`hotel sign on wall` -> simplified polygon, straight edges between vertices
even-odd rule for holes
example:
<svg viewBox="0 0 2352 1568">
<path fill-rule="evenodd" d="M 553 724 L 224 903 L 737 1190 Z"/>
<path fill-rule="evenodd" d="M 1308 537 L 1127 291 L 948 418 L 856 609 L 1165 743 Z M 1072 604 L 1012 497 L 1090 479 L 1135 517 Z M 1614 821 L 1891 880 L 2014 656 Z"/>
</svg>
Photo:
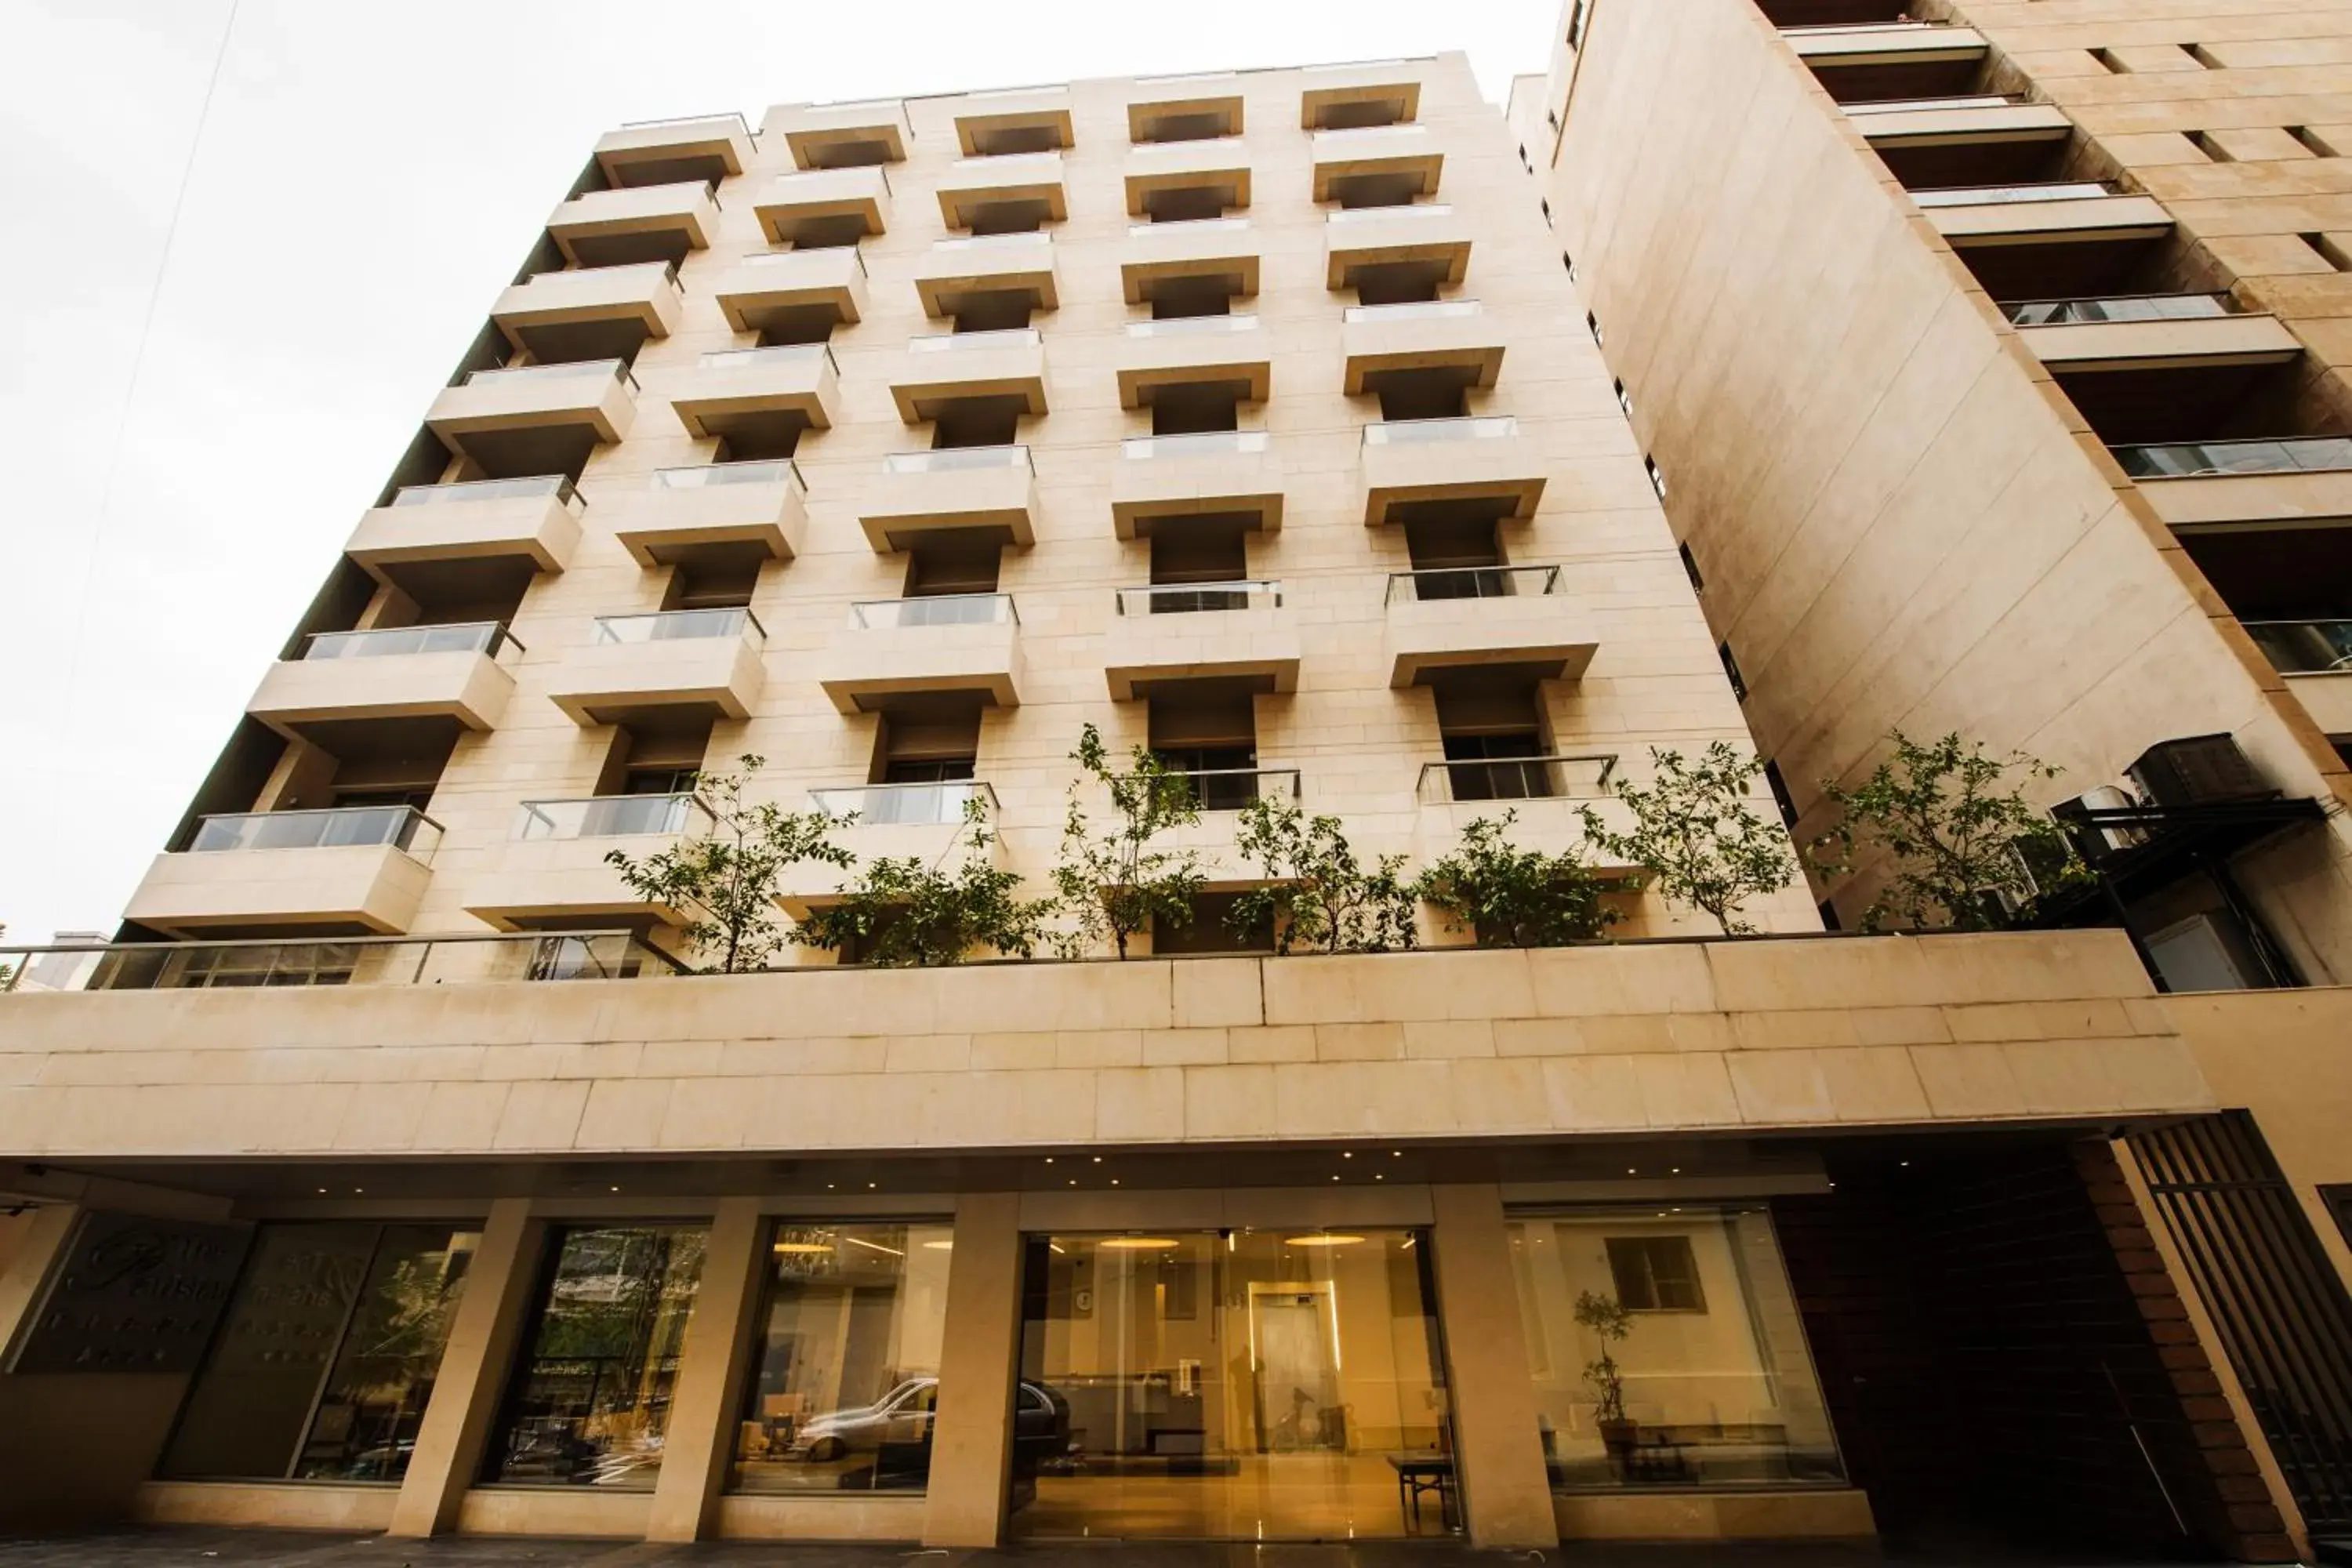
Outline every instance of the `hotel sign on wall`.
<svg viewBox="0 0 2352 1568">
<path fill-rule="evenodd" d="M 188 1373 L 194 1371 L 230 1298 L 251 1233 L 247 1227 L 94 1212 L 86 1215 L 40 1309 L 20 1339 L 8 1371 L 22 1375 L 68 1373 Z"/>
</svg>

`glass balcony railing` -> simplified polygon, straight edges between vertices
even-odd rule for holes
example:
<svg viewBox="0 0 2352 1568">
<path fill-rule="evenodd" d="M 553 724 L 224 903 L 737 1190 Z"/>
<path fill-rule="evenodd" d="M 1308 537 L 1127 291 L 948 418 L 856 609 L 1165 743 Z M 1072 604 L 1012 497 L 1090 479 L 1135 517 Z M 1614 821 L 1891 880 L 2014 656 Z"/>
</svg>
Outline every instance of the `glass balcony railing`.
<svg viewBox="0 0 2352 1568">
<path fill-rule="evenodd" d="M 518 366 L 494 367 L 470 372 L 463 384 L 468 387 L 500 383 L 520 382 L 527 379 L 550 381 L 599 375 L 618 380 L 635 390 L 638 386 L 626 363 L 618 358 Z"/>
<path fill-rule="evenodd" d="M 605 266 L 558 268 L 536 273 L 527 280 L 526 288 L 547 287 L 551 289 L 584 288 L 583 279 L 608 280 L 624 287 L 633 284 L 640 278 L 648 279 L 656 278 L 674 288 L 678 288 L 677 264 L 665 259 Z"/>
<path fill-rule="evenodd" d="M 764 645 L 765 630 L 747 607 L 725 607 L 598 617 L 593 624 L 591 645 L 599 646 L 749 636 L 755 645 Z"/>
<path fill-rule="evenodd" d="M 1793 37 L 1914 31 L 1937 28 L 1945 25 L 1937 22 L 1889 19 L 1885 21 L 1853 23 L 1822 24 L 1780 27 L 1777 31 L 1784 37 Z"/>
<path fill-rule="evenodd" d="M 1450 203 L 1407 203 L 1390 205 L 1370 206 L 1338 209 L 1327 215 L 1327 224 L 1335 226 L 1390 219 L 1420 219 L 1451 215 L 1454 209 Z"/>
<path fill-rule="evenodd" d="M 957 251 L 998 248 L 1051 248 L 1054 237 L 1049 231 L 1040 229 L 1001 234 L 963 236 L 935 240 L 930 247 L 935 251 Z"/>
<path fill-rule="evenodd" d="M 1263 453 L 1268 449 L 1268 432 L 1262 430 L 1232 430 L 1125 437 L 1121 443 L 1122 457 L 1130 459 L 1160 459 L 1222 455 Z"/>
<path fill-rule="evenodd" d="M 968 178 L 982 175 L 992 180 L 1000 176 L 1007 181 L 1049 177 L 1058 179 L 1062 173 L 1063 158 L 1059 151 L 1045 150 L 1034 152 L 964 157 L 953 161 L 950 168 L 953 175 Z"/>
<path fill-rule="evenodd" d="M 795 463 L 790 458 L 714 463 L 656 469 L 651 487 L 657 489 L 682 490 L 751 484 L 784 483 L 795 489 L 805 489 Z"/>
<path fill-rule="evenodd" d="M 884 460 L 884 472 L 890 474 L 910 474 L 1002 468 L 1034 468 L 1026 445 L 999 446 L 939 448 L 887 454 Z"/>
<path fill-rule="evenodd" d="M 1391 147 L 1401 155 L 1408 153 L 1431 138 L 1429 127 L 1416 122 L 1401 122 L 1392 124 L 1319 130 L 1312 132 L 1311 150 L 1317 157 L 1339 154 L 1378 156 Z"/>
<path fill-rule="evenodd" d="M 1842 110 L 1849 116 L 2009 107 L 2023 102 L 2022 99 L 2004 94 L 1975 94 L 1924 98 L 1869 100 L 1842 104 Z"/>
<path fill-rule="evenodd" d="M 887 194 L 896 194 L 887 167 L 877 164 L 784 172 L 772 176 L 760 205 L 771 206 L 792 205 L 795 201 L 828 199 L 845 183 L 878 176 Z"/>
<path fill-rule="evenodd" d="M 1423 805 L 1552 798 L 1597 798 L 1606 795 L 1606 784 L 1617 761 L 1615 754 L 1585 754 L 1433 762 L 1423 764 L 1417 785 L 1417 797 Z"/>
<path fill-rule="evenodd" d="M 1261 798 L 1269 802 L 1296 801 L 1301 793 L 1300 773 L 1295 769 L 1212 769 L 1181 771 L 1162 774 L 1158 792 L 1162 799 L 1171 802 L 1187 799 L 1202 812 L 1240 811 Z"/>
<path fill-rule="evenodd" d="M 1250 226 L 1248 217 L 1240 216 L 1227 216 L 1216 217 L 1133 223 L 1127 227 L 1130 237 L 1158 234 L 1176 234 L 1214 230 L 1247 230 Z"/>
<path fill-rule="evenodd" d="M 554 474 L 509 479 L 478 480 L 403 487 L 396 492 L 391 504 L 396 507 L 457 504 L 547 495 L 555 496 L 568 505 L 578 500 L 572 482 L 566 475 Z"/>
<path fill-rule="evenodd" d="M 1429 569 L 1390 574 L 1385 602 L 1391 605 L 1400 603 L 1553 595 L 1559 592 L 1560 570 L 1557 565 L 1528 565 L 1521 566 L 1482 566 Z"/>
<path fill-rule="evenodd" d="M 971 802 L 979 802 L 984 814 L 992 819 L 1000 809 L 992 786 L 981 780 L 891 784 L 823 789 L 810 792 L 815 808 L 830 817 L 852 818 L 862 826 L 950 825 L 963 821 Z"/>
<path fill-rule="evenodd" d="M 725 370 L 752 369 L 790 365 L 834 365 L 834 357 L 829 344 L 819 342 L 702 352 L 696 363 L 702 367 Z"/>
<path fill-rule="evenodd" d="M 1042 332 L 1034 326 L 981 331 L 954 331 L 915 336 L 908 341 L 908 351 L 918 353 L 928 353 L 1042 346 Z"/>
<path fill-rule="evenodd" d="M 2114 187 L 2101 181 L 2063 181 L 2019 184 L 2004 185 L 1932 188 L 1909 193 L 1916 205 L 1928 208 L 1973 205 L 2022 204 L 2101 198 L 2118 194 Z"/>
<path fill-rule="evenodd" d="M 300 658 L 306 661 L 454 652 L 484 652 L 500 663 L 510 663 L 525 650 L 497 621 L 313 634 L 306 640 Z"/>
<path fill-rule="evenodd" d="M 876 629 L 1018 623 L 1018 616 L 1012 596 L 1001 593 L 942 595 L 853 603 L 852 622 L 858 629 Z"/>
<path fill-rule="evenodd" d="M 1131 321 L 1125 325 L 1126 335 L 1132 338 L 1191 336 L 1211 336 L 1258 331 L 1261 326 L 1260 319 L 1254 313 L 1170 318 Z"/>
<path fill-rule="evenodd" d="M 2300 437 L 2125 446 L 2110 448 L 2125 472 L 2136 479 L 2352 469 L 2352 437 Z"/>
<path fill-rule="evenodd" d="M 710 809 L 690 792 L 667 795 L 618 795 L 525 802 L 519 808 L 511 837 L 520 841 L 591 839 L 625 837 L 671 836 L 706 832 L 715 824 Z"/>
<path fill-rule="evenodd" d="M 620 128 L 625 131 L 689 127 L 716 122 L 729 122 L 736 132 L 751 139 L 748 124 L 740 111 L 730 110 L 715 113 L 671 117 L 650 120 L 625 121 Z"/>
<path fill-rule="evenodd" d="M 1348 306 L 1343 312 L 1343 321 L 1349 323 L 1427 319 L 1453 319 L 1476 317 L 1483 313 L 1482 302 L 1475 300 L 1412 301 L 1378 305 Z"/>
<path fill-rule="evenodd" d="M 2139 322 L 2227 317 L 2240 312 L 2234 298 L 2226 292 L 2184 293 L 2072 299 L 2010 303 L 2001 307 L 2009 321 L 2018 326 L 2033 326 L 2106 322 Z"/>
<path fill-rule="evenodd" d="M 1279 607 L 1283 602 L 1282 584 L 1278 580 L 1238 580 L 1223 582 L 1178 584 L 1159 584 L 1121 589 L 1116 595 L 1118 613 L 1123 616 L 1216 612 Z"/>
<path fill-rule="evenodd" d="M 2280 673 L 2352 672 L 2352 619 L 2324 620 L 2248 621 L 2241 624 Z"/>
<path fill-rule="evenodd" d="M 680 971 L 678 963 L 624 931 L 542 934 L 501 934 L 283 941 L 272 939 L 178 942 L 64 944 L 0 949 L 0 991 L 36 993 L 383 984 L 395 985 L 666 977 Z"/>
<path fill-rule="evenodd" d="M 381 805 L 218 815 L 201 817 L 187 847 L 190 853 L 387 846 L 403 850 L 420 861 L 427 859 L 441 837 L 441 826 L 410 805 Z"/>
<path fill-rule="evenodd" d="M 749 268 L 812 270 L 829 270 L 839 264 L 836 258 L 843 254 L 850 256 L 850 267 L 862 277 L 867 272 L 859 246 L 853 244 L 813 249 L 793 249 L 762 252 L 742 257 L 740 265 Z"/>
<path fill-rule="evenodd" d="M 1364 446 L 1402 445 L 1509 438 L 1517 434 L 1517 426 L 1515 416 L 1485 416 L 1379 422 L 1363 426 L 1361 441 Z"/>
</svg>

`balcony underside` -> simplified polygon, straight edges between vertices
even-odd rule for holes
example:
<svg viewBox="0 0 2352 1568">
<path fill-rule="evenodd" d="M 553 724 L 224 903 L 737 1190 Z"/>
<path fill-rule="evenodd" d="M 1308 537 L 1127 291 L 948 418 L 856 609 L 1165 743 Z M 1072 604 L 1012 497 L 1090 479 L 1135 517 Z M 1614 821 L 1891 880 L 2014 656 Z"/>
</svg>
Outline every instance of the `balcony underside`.
<svg viewBox="0 0 2352 1568">
<path fill-rule="evenodd" d="M 828 649 L 820 668 L 819 683 L 838 711 L 848 714 L 921 710 L 961 703 L 1006 708 L 1019 706 L 1024 667 L 1017 626 L 997 625 L 905 626 L 863 629 L 842 633 Z"/>
<path fill-rule="evenodd" d="M 780 483 L 725 484 L 675 490 L 655 489 L 604 503 L 616 540 L 643 566 L 756 563 L 767 560 L 791 561 L 800 552 L 807 524 L 804 497 L 797 485 Z"/>
<path fill-rule="evenodd" d="M 324 847 L 158 855 L 124 910 L 126 921 L 174 936 L 259 937 L 289 933 L 313 936 L 401 933 L 415 918 L 431 874 L 427 867 L 390 845 Z"/>
<path fill-rule="evenodd" d="M 549 697 L 572 721 L 581 726 L 748 718 L 764 683 L 764 665 L 758 650 L 740 637 L 720 637 L 591 647 L 572 650 L 552 678 Z"/>
<path fill-rule="evenodd" d="M 552 491 L 546 494 L 374 508 L 367 512 L 346 543 L 345 553 L 378 582 L 398 588 L 421 603 L 461 601 L 465 597 L 519 596 L 532 573 L 560 574 L 569 563 L 581 538 L 581 525 L 572 505 Z"/>
<path fill-rule="evenodd" d="M 444 389 L 427 414 L 425 424 L 455 455 L 470 460 L 488 478 L 518 478 L 553 474 L 578 475 L 597 446 L 620 441 L 629 430 L 635 412 L 629 387 L 614 376 L 583 375 L 470 384 Z"/>
<path fill-rule="evenodd" d="M 247 704 L 247 712 L 282 736 L 314 740 L 323 726 L 418 721 L 454 724 L 479 733 L 496 728 L 512 696 L 515 681 L 509 670 L 483 652 L 445 651 L 380 656 L 285 660 L 273 664 Z"/>
<path fill-rule="evenodd" d="M 1211 682 L 1226 690 L 1266 695 L 1296 691 L 1301 654 L 1296 623 L 1285 610 L 1274 607 L 1170 614 L 1136 613 L 1116 616 L 1106 637 L 1103 655 L 1108 692 L 1114 700 L 1134 700 L 1200 682 Z"/>
<path fill-rule="evenodd" d="M 1034 520 L 1037 508 L 1035 479 L 1026 465 L 1008 468 L 881 474 L 868 484 L 859 515 L 860 523 L 875 551 L 888 554 L 947 534 L 968 540 L 992 540 L 1024 547 L 1034 543 Z"/>
</svg>

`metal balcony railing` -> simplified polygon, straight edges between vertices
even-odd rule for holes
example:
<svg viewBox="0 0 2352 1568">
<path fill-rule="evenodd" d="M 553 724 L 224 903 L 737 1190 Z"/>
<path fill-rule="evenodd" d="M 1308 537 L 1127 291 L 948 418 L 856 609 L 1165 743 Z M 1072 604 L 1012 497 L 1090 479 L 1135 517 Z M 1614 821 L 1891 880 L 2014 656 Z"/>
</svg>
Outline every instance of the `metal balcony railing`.
<svg viewBox="0 0 2352 1568">
<path fill-rule="evenodd" d="M 410 805 L 377 805 L 215 815 L 200 817 L 186 849 L 191 853 L 390 846 L 425 862 L 442 837 L 442 826 Z"/>
<path fill-rule="evenodd" d="M 949 626 L 1016 624 L 1019 618 L 1011 595 L 994 593 L 945 595 L 858 602 L 851 605 L 853 625 L 863 630 Z"/>
<path fill-rule="evenodd" d="M 2111 184 L 2095 181 L 2061 181 L 2014 184 L 2002 185 L 1930 188 L 1909 193 L 1916 205 L 1926 208 L 2051 202 L 2106 197 L 2119 193 Z"/>
<path fill-rule="evenodd" d="M 1618 759 L 1612 754 L 1559 754 L 1521 758 L 1497 758 L 1427 763 L 1422 767 L 1415 795 L 1423 804 L 1437 804 L 1552 798 L 1599 798 L 1606 795 L 1606 785 Z"/>
<path fill-rule="evenodd" d="M 765 644 L 765 629 L 747 607 L 722 607 L 597 617 L 593 624 L 592 645 L 597 646 L 711 638 L 748 635 L 756 645 Z"/>
<path fill-rule="evenodd" d="M 1042 346 L 1042 333 L 1038 328 L 1024 327 L 979 331 L 953 331 L 919 335 L 908 339 L 908 348 L 911 353 L 929 353 Z"/>
<path fill-rule="evenodd" d="M 709 831 L 716 820 L 709 806 L 689 792 L 664 795 L 616 795 L 522 802 L 510 836 L 519 841 L 589 839 L 644 836 L 676 836 Z"/>
<path fill-rule="evenodd" d="M 2315 437 L 2122 446 L 2110 448 L 2126 473 L 2136 479 L 2153 479 L 2352 469 L 2352 437 Z"/>
<path fill-rule="evenodd" d="M 568 505 L 579 500 L 572 479 L 566 475 L 555 474 L 507 479 L 464 481 L 401 487 L 390 503 L 396 507 L 459 504 L 553 494 Z"/>
<path fill-rule="evenodd" d="M 2015 302 L 2001 307 L 2009 321 L 2018 326 L 2032 326 L 2112 322 L 2134 322 L 2221 318 L 2240 312 L 2234 298 L 2227 292 L 2195 292 Z"/>
<path fill-rule="evenodd" d="M 1258 608 L 1279 608 L 1283 602 L 1283 584 L 1277 580 L 1235 580 L 1224 582 L 1156 585 L 1119 589 L 1115 595 L 1119 615 L 1127 616 L 1236 611 Z"/>
<path fill-rule="evenodd" d="M 986 816 L 994 818 L 1000 806 L 992 786 L 982 781 L 964 780 L 875 784 L 812 790 L 811 802 L 827 816 L 855 818 L 858 826 L 937 826 L 962 822 L 971 803 L 980 801 Z"/>
<path fill-rule="evenodd" d="M 343 658 L 388 657 L 449 652 L 480 652 L 503 664 L 511 664 L 526 650 L 498 621 L 312 634 L 306 639 L 300 658 L 305 662 Z"/>
<path fill-rule="evenodd" d="M 473 371 L 466 376 L 464 385 L 474 386 L 494 382 L 530 379 L 552 380 L 599 374 L 618 380 L 635 391 L 638 386 L 627 364 L 618 358 L 518 366 L 499 366 Z"/>
<path fill-rule="evenodd" d="M 1474 300 L 1411 301 L 1379 305 L 1360 305 L 1347 307 L 1343 312 L 1343 322 L 1353 323 L 1423 319 L 1475 317 L 1483 313 L 1482 302 Z"/>
<path fill-rule="evenodd" d="M 179 942 L 101 943 L 0 947 L 0 992 L 29 993 L 383 984 L 399 985 L 495 982 L 662 978 L 681 971 L 678 963 L 625 931 L 550 933 L 292 940 L 262 939 Z"/>
<path fill-rule="evenodd" d="M 1132 459 L 1176 458 L 1224 454 L 1263 453 L 1267 449 L 1268 433 L 1263 430 L 1234 430 L 1126 437 L 1121 442 L 1122 458 Z"/>
<path fill-rule="evenodd" d="M 1363 426 L 1361 444 L 1365 446 L 1397 445 L 1507 438 L 1517 435 L 1517 422 L 1513 416 L 1479 416 L 1378 422 Z"/>
<path fill-rule="evenodd" d="M 803 482 L 793 458 L 739 461 L 669 468 L 655 470 L 651 488 L 661 489 L 696 489 L 718 487 L 782 482 L 793 489 L 805 491 Z"/>
<path fill-rule="evenodd" d="M 1428 569 L 1390 574 L 1385 602 L 1391 605 L 1402 603 L 1550 595 L 1560 592 L 1560 568 L 1556 565 L 1526 565 L 1518 566 L 1482 566 Z"/>
<path fill-rule="evenodd" d="M 948 447 L 886 454 L 883 470 L 888 474 L 911 474 L 998 468 L 1028 468 L 1034 473 L 1029 449 L 1025 445 L 1013 445 L 960 447 Z"/>
<path fill-rule="evenodd" d="M 1161 774 L 1157 788 L 1167 804 L 1187 799 L 1200 811 L 1211 813 L 1242 810 L 1259 799 L 1274 802 L 1296 801 L 1302 792 L 1298 769 L 1192 769 Z"/>
</svg>

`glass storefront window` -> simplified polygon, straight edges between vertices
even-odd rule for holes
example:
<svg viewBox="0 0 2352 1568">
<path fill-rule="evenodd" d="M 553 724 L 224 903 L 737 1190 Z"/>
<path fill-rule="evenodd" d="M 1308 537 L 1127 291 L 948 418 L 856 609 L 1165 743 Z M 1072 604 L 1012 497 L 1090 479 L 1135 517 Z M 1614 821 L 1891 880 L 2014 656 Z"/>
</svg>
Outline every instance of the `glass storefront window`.
<svg viewBox="0 0 2352 1568">
<path fill-rule="evenodd" d="M 491 1484 L 593 1486 L 616 1490 L 651 1490 L 658 1475 L 669 1408 L 688 1324 L 698 1291 L 709 1233 L 702 1226 L 649 1226 L 569 1227 L 554 1236 L 535 1311 L 489 1455 L 484 1480 Z"/>
<path fill-rule="evenodd" d="M 1555 1490 L 1843 1483 L 1843 1470 L 1767 1210 L 1756 1206 L 1685 1205 L 1663 1208 L 1591 1210 L 1514 1215 L 1508 1229 L 1537 1393 L 1542 1441 Z"/>
<path fill-rule="evenodd" d="M 1446 1400 L 1424 1232 L 1367 1228 L 1344 1232 L 1253 1231 L 1034 1237 L 1026 1246 L 1021 1373 L 1014 1437 L 1014 1530 L 1026 1537 L 1359 1538 L 1445 1532 L 1458 1519 Z"/>
<path fill-rule="evenodd" d="M 951 1226 L 940 1225 L 779 1225 L 772 1237 L 763 1303 L 737 1436 L 731 1489 L 757 1493 L 890 1490 L 919 1493 L 928 1483 L 952 1241 Z"/>
<path fill-rule="evenodd" d="M 233 1302 L 195 1379 L 159 1472 L 166 1478 L 398 1482 L 404 1474 L 479 1233 L 451 1226 L 351 1223 L 264 1225 L 257 1235 Z"/>
</svg>

